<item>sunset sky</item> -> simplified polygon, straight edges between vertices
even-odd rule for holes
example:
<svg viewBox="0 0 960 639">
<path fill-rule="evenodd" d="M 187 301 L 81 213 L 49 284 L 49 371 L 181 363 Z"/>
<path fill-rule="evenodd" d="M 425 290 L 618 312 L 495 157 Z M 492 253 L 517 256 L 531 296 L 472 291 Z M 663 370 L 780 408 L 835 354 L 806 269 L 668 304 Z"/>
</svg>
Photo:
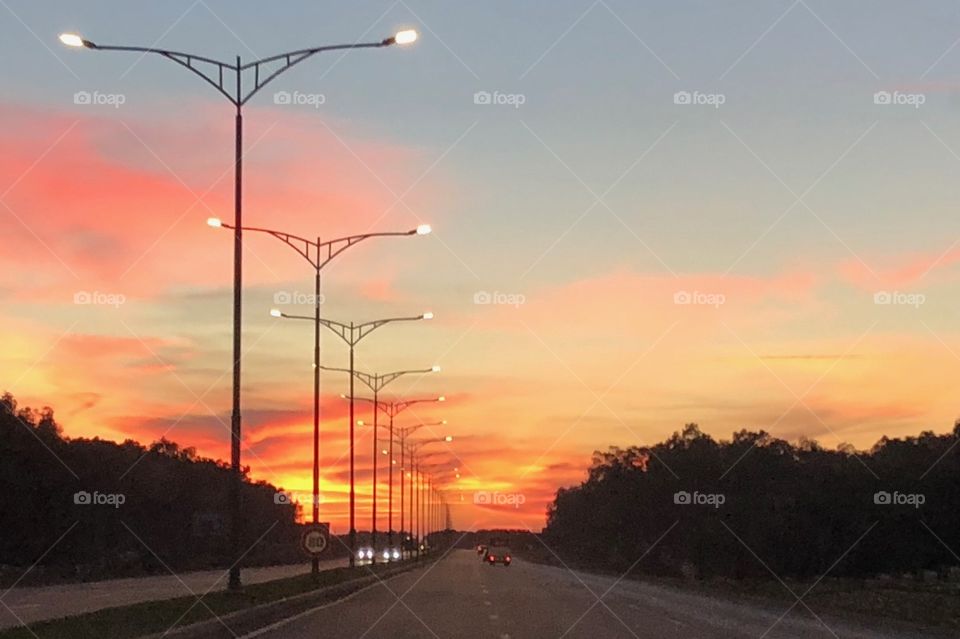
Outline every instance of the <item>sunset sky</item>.
<svg viewBox="0 0 960 639">
<path fill-rule="evenodd" d="M 955 377 L 960 366 L 958 295 L 960 164 L 960 10 L 955 3 L 783 1 L 639 3 L 629 0 L 457 3 L 415 1 L 254 3 L 220 0 L 143 3 L 0 0 L 3 94 L 0 103 L 0 331 L 0 386 L 28 406 L 52 405 L 67 436 L 150 442 L 164 436 L 210 457 L 229 458 L 232 249 L 230 233 L 205 225 L 211 215 L 233 220 L 233 107 L 200 79 L 158 56 L 67 49 L 56 40 L 61 31 L 77 31 L 97 43 L 168 47 L 232 62 L 320 44 L 380 39 L 411 26 L 422 35 L 413 46 L 320 55 L 283 74 L 245 107 L 245 223 L 320 238 L 433 225 L 432 236 L 370 240 L 345 252 L 324 271 L 324 317 L 346 322 L 434 311 L 434 321 L 385 326 L 359 345 L 356 366 L 371 373 L 442 365 L 441 374 L 403 377 L 385 391 L 387 399 L 447 396 L 444 404 L 420 404 L 397 417 L 398 426 L 448 419 L 448 426 L 423 436 L 454 435 L 454 444 L 433 446 L 429 463 L 460 470 L 461 480 L 446 485 L 456 527 L 540 527 L 555 489 L 582 481 L 594 449 L 656 443 L 691 421 L 718 438 L 743 428 L 866 448 L 880 437 L 949 430 L 957 417 Z M 310 492 L 312 325 L 269 317 L 275 301 L 312 293 L 312 273 L 302 258 L 270 236 L 245 237 L 243 454 L 254 475 L 293 491 Z M 323 375 L 323 518 L 346 530 L 346 376 Z M 522 507 L 474 505 L 475 490 L 523 494 Z M 324 365 L 347 366 L 347 347 L 327 332 L 322 345 Z M 369 494 L 370 434 L 364 430 L 359 441 L 362 492 Z M 311 305 L 291 303 L 282 310 L 309 315 Z M 301 104 L 283 104 L 278 92 L 301 97 Z M 77 92 L 87 92 L 97 104 L 76 103 Z"/>
</svg>

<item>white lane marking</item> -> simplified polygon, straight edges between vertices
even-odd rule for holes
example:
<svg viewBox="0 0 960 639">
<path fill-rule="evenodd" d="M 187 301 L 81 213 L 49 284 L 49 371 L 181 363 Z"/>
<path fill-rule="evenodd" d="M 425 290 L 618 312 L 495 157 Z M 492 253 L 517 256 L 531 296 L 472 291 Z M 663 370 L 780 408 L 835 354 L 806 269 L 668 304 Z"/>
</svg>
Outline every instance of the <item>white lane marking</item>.
<svg viewBox="0 0 960 639">
<path fill-rule="evenodd" d="M 492 620 L 498 620 L 499 618 L 500 617 L 496 614 L 490 614 L 489 617 Z"/>
<path fill-rule="evenodd" d="M 492 605 L 490 601 L 489 600 L 485 600 L 483 605 L 490 606 Z"/>
</svg>

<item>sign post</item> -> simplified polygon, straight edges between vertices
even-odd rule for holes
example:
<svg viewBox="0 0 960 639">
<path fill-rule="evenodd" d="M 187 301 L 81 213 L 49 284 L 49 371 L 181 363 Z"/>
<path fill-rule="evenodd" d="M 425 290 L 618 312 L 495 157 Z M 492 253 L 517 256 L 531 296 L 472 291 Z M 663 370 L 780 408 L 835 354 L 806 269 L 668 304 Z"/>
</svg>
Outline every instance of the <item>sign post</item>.
<svg viewBox="0 0 960 639">
<path fill-rule="evenodd" d="M 317 557 L 325 552 L 329 544 L 329 522 L 319 522 L 321 523 L 311 524 L 306 527 L 301 537 L 301 546 L 305 553 L 312 557 Z"/>
</svg>

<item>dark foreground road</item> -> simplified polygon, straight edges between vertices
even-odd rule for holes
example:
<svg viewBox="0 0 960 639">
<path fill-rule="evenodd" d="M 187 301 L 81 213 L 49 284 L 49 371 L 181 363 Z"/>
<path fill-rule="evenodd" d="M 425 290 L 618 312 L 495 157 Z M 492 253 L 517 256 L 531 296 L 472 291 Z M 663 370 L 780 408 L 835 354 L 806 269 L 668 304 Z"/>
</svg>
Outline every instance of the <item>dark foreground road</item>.
<svg viewBox="0 0 960 639">
<path fill-rule="evenodd" d="M 347 599 L 309 612 L 243 638 L 280 639 L 324 639 L 390 638 L 394 639 L 479 638 L 514 639 L 566 637 L 572 639 L 654 638 L 658 639 L 805 638 L 877 639 L 927 637 L 920 633 L 866 630 L 821 614 L 821 620 L 794 612 L 777 621 L 788 606 L 765 608 L 741 605 L 639 583 L 589 575 L 519 561 L 509 568 L 483 565 L 472 551 L 455 551 L 428 570 L 416 570 L 371 587 Z"/>
</svg>

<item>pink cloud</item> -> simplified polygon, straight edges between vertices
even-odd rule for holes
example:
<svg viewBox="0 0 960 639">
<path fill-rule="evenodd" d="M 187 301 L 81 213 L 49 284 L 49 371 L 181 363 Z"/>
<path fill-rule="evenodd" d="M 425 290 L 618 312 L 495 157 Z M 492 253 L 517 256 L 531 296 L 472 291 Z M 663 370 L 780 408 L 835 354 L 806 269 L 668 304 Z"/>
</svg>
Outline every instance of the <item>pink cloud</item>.
<svg viewBox="0 0 960 639">
<path fill-rule="evenodd" d="M 951 248 L 946 251 L 900 255 L 885 259 L 882 266 L 878 268 L 872 263 L 866 264 L 858 259 L 852 258 L 839 264 L 837 270 L 841 277 L 847 282 L 864 290 L 873 291 L 880 289 L 899 289 L 922 285 L 931 281 L 936 276 L 949 267 L 960 262 L 960 248 Z"/>
<path fill-rule="evenodd" d="M 0 282 L 20 299 L 67 301 L 77 288 L 122 292 L 129 298 L 149 298 L 176 287 L 226 285 L 230 278 L 230 235 L 210 229 L 204 222 L 210 216 L 233 218 L 232 123 L 221 111 L 198 105 L 195 124 L 160 116 L 148 121 L 124 120 L 107 116 L 38 111 L 0 104 L 0 117 L 10 125 L 0 166 L 0 185 L 9 190 L 3 200 L 13 212 L 0 208 L 0 245 L 6 277 Z M 402 207 L 396 207 L 391 190 L 401 191 L 414 180 L 418 153 L 380 141 L 356 139 L 343 129 L 334 134 L 314 118 L 270 109 L 249 109 L 244 191 L 246 225 L 277 228 L 310 238 L 326 239 L 369 231 L 413 228 L 419 221 Z M 252 284 L 302 277 L 302 259 L 272 237 L 247 233 L 247 281 Z M 16 256 L 26 251 L 43 258 L 31 261 L 29 272 Z M 383 285 L 370 291 L 382 296 L 389 290 Z"/>
</svg>

